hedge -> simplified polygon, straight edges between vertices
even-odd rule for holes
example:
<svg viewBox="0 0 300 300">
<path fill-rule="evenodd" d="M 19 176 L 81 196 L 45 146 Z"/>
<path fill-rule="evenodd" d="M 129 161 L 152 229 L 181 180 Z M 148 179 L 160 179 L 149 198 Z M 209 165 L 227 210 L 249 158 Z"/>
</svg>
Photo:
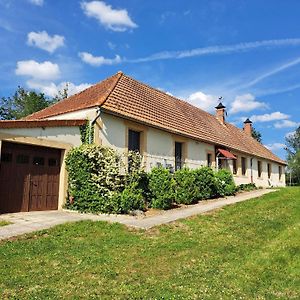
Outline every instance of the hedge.
<svg viewBox="0 0 300 300">
<path fill-rule="evenodd" d="M 235 194 L 236 188 L 231 173 L 227 170 L 221 170 L 215 173 L 210 167 L 203 167 L 193 170 L 186 168 L 176 171 L 173 175 L 168 169 L 161 167 L 155 167 L 147 174 L 141 166 L 141 157 L 138 153 L 132 152 L 127 153 L 126 157 L 130 164 L 129 169 L 124 163 L 124 154 L 121 155 L 114 150 L 110 148 L 94 145 L 85 145 L 72 149 L 68 154 L 66 160 L 66 166 L 69 173 L 67 207 L 76 210 L 83 212 L 128 213 L 135 210 L 144 210 L 150 207 L 160 209 L 168 209 L 172 207 L 174 203 L 179 204 L 191 204 L 203 199 L 207 199 L 219 196 L 225 196 Z"/>
</svg>

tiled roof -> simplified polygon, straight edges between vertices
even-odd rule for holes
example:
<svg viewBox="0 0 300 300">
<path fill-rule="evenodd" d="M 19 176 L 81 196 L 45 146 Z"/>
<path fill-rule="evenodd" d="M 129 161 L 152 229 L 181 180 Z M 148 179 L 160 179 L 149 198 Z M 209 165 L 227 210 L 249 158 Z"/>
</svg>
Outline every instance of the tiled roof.
<svg viewBox="0 0 300 300">
<path fill-rule="evenodd" d="M 101 106 L 104 111 L 141 122 L 146 124 L 195 139 L 221 146 L 233 150 L 239 151 L 285 164 L 285 162 L 279 158 L 261 144 L 238 128 L 229 123 L 221 124 L 216 117 L 190 104 L 151 87 L 132 78 L 118 71 L 117 74 L 89 88 L 84 91 L 30 116 L 26 119 L 37 119 L 44 118 L 68 112 L 95 106 Z"/>
<path fill-rule="evenodd" d="M 88 88 L 79 93 L 62 100 L 53 105 L 42 110 L 28 116 L 23 120 L 30 120 L 41 119 L 66 113 L 88 108 L 92 107 L 99 106 L 104 102 L 111 92 L 119 79 L 123 75 L 120 72 Z"/>
<path fill-rule="evenodd" d="M 42 119 L 38 120 L 8 120 L 0 121 L 0 128 L 6 129 L 13 128 L 27 128 L 46 127 L 67 127 L 78 126 L 86 124 L 86 120 L 74 120 L 76 119 L 70 120 L 49 120 Z"/>
</svg>

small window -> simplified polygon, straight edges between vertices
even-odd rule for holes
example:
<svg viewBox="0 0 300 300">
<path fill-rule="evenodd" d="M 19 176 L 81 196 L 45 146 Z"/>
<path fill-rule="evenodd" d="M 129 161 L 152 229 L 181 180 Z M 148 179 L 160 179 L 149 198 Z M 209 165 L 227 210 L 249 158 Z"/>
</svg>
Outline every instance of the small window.
<svg viewBox="0 0 300 300">
<path fill-rule="evenodd" d="M 16 159 L 16 163 L 19 164 L 28 164 L 29 162 L 29 157 L 28 155 L 20 154 L 18 155 L 17 155 Z"/>
<path fill-rule="evenodd" d="M 135 131 L 131 130 L 129 130 L 128 133 L 128 149 L 129 151 L 133 151 L 140 152 L 140 132 Z"/>
<path fill-rule="evenodd" d="M 42 157 L 34 157 L 33 160 L 33 165 L 42 166 L 44 165 L 44 158 Z"/>
<path fill-rule="evenodd" d="M 182 167 L 182 150 L 183 144 L 179 142 L 175 142 L 175 171 L 181 169 Z"/>
<path fill-rule="evenodd" d="M 246 168 L 247 170 L 246 162 L 246 158 L 245 157 L 241 157 L 241 163 L 242 171 L 242 175 L 245 176 L 246 174 Z"/>
<path fill-rule="evenodd" d="M 269 180 L 271 177 L 271 165 L 272 164 L 268 163 L 267 167 L 268 175 Z"/>
<path fill-rule="evenodd" d="M 233 159 L 233 174 L 236 175 L 237 173 L 237 159 Z"/>
<path fill-rule="evenodd" d="M 210 167 L 212 166 L 212 154 L 211 153 L 207 153 L 207 166 Z"/>
<path fill-rule="evenodd" d="M 259 161 L 257 162 L 258 176 L 260 179 L 262 176 L 262 163 L 263 162 Z"/>
<path fill-rule="evenodd" d="M 7 163 L 12 162 L 12 153 L 7 153 L 3 152 L 2 154 L 1 152 L 1 162 Z"/>
<path fill-rule="evenodd" d="M 59 166 L 58 161 L 58 159 L 54 158 L 49 158 L 48 161 L 48 166 L 53 167 Z"/>
<path fill-rule="evenodd" d="M 281 180 L 282 176 L 282 166 L 279 166 L 278 169 L 279 176 L 279 180 Z"/>
</svg>

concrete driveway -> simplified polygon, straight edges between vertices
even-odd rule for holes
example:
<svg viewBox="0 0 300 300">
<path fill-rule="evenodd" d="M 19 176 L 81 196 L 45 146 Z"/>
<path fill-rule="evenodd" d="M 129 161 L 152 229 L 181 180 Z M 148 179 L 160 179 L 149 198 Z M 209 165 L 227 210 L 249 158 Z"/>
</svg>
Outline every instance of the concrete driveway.
<svg viewBox="0 0 300 300">
<path fill-rule="evenodd" d="M 5 220 L 11 222 L 12 224 L 0 227 L 0 240 L 36 231 L 50 228 L 63 223 L 80 221 L 83 220 L 117 222 L 125 225 L 142 229 L 148 229 L 152 227 L 172 222 L 184 218 L 211 211 L 221 207 L 261 196 L 274 191 L 269 189 L 270 190 L 259 190 L 243 193 L 236 196 L 211 200 L 202 201 L 197 204 L 191 205 L 184 208 L 163 211 L 158 215 L 146 217 L 138 217 L 126 215 L 113 215 L 101 214 L 97 215 L 93 214 L 83 214 L 75 212 L 63 210 L 57 211 L 51 211 L 31 212 L 4 214 L 0 215 L 0 220 Z"/>
</svg>

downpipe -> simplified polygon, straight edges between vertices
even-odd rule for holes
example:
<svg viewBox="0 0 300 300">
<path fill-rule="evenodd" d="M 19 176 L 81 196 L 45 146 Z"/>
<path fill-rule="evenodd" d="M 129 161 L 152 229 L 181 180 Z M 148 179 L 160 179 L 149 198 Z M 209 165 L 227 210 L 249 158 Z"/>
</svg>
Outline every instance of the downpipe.
<svg viewBox="0 0 300 300">
<path fill-rule="evenodd" d="M 92 134 L 91 130 L 99 117 L 100 117 L 101 113 L 101 107 L 98 107 L 96 113 L 97 113 L 95 118 L 90 122 L 89 138 L 89 144 L 93 143 L 92 142 Z"/>
</svg>

